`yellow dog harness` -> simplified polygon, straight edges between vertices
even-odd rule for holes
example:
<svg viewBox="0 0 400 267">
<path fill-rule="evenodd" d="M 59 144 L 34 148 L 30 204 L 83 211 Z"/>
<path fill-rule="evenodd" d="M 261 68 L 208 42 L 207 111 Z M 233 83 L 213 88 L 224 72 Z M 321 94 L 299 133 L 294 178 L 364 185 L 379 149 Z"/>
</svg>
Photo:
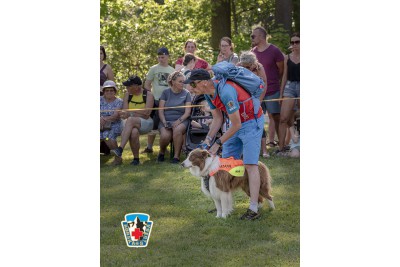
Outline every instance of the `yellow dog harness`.
<svg viewBox="0 0 400 267">
<path fill-rule="evenodd" d="M 243 176 L 245 172 L 245 168 L 243 162 L 243 160 L 237 160 L 232 157 L 228 157 L 230 158 L 219 158 L 219 168 L 211 171 L 208 175 L 212 176 L 217 172 L 221 170 L 228 171 L 231 175 L 236 176 Z"/>
</svg>

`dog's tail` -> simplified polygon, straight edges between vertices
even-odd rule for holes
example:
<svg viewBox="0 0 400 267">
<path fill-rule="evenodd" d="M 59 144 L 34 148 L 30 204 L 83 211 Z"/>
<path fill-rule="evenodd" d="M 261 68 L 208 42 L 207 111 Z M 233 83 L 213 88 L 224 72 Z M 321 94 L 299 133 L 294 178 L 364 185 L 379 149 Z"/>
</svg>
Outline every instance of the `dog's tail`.
<svg viewBox="0 0 400 267">
<path fill-rule="evenodd" d="M 259 168 L 261 181 L 260 190 L 260 194 L 264 197 L 272 201 L 272 196 L 270 195 L 271 189 L 272 178 L 270 174 L 269 170 L 266 165 L 261 162 L 259 162 Z"/>
</svg>

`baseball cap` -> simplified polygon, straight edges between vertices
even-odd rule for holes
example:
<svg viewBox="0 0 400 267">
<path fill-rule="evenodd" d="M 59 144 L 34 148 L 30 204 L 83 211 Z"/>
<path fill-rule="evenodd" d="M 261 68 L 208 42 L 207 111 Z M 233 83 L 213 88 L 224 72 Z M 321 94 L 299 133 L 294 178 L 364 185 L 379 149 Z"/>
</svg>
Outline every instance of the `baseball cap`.
<svg viewBox="0 0 400 267">
<path fill-rule="evenodd" d="M 114 81 L 110 80 L 108 80 L 104 82 L 102 90 L 104 90 L 106 88 L 114 88 L 115 90 L 119 90 L 118 89 Z"/>
<path fill-rule="evenodd" d="M 209 72 L 203 69 L 194 69 L 196 70 L 192 70 L 189 78 L 188 79 L 184 81 L 184 84 L 188 84 L 196 80 L 207 80 L 211 79 Z"/>
<path fill-rule="evenodd" d="M 142 81 L 141 81 L 140 77 L 136 76 L 137 75 L 133 75 L 131 76 L 125 81 L 123 83 L 124 86 L 138 85 L 142 85 Z"/>
<path fill-rule="evenodd" d="M 160 55 L 169 55 L 168 49 L 166 47 L 162 47 L 158 49 L 157 54 Z"/>
</svg>

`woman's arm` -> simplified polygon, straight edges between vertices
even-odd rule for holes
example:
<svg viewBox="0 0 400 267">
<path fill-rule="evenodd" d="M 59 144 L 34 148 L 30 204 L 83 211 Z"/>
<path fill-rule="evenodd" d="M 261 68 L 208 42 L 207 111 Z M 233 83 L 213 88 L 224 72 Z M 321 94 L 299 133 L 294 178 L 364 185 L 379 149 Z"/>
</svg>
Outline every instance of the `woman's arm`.
<svg viewBox="0 0 400 267">
<path fill-rule="evenodd" d="M 174 128 L 180 124 L 187 119 L 190 115 L 191 111 L 191 107 L 186 107 L 185 110 L 184 114 L 179 118 L 178 119 L 178 120 L 173 123 L 173 128 Z M 185 106 L 190 106 L 191 104 L 191 102 L 185 102 Z"/>
<path fill-rule="evenodd" d="M 286 84 L 287 80 L 287 63 L 289 55 L 285 55 L 284 60 L 284 64 L 282 80 L 280 88 L 280 98 L 284 97 L 283 96 L 284 88 Z"/>
<path fill-rule="evenodd" d="M 120 117 L 119 115 L 121 108 L 116 108 L 112 115 L 108 116 L 102 117 L 105 121 L 109 121 L 113 122 L 119 119 Z"/>
<path fill-rule="evenodd" d="M 114 75 L 111 67 L 108 63 L 107 65 L 106 68 L 107 72 L 106 70 L 107 74 L 106 75 L 108 80 L 113 80 L 114 82 Z"/>
<path fill-rule="evenodd" d="M 158 111 L 159 113 L 159 117 L 161 122 L 163 123 L 164 127 L 168 126 L 166 124 L 166 119 L 164 114 L 164 110 L 163 109 L 159 109 Z M 165 104 L 166 101 L 161 99 L 159 101 L 159 108 L 164 108 Z"/>
</svg>

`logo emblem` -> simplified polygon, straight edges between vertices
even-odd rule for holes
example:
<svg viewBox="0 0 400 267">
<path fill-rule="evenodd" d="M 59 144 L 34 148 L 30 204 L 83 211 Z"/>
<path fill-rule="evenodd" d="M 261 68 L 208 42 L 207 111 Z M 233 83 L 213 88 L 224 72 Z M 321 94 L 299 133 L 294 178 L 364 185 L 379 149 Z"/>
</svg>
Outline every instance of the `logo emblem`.
<svg viewBox="0 0 400 267">
<path fill-rule="evenodd" d="M 128 247 L 146 247 L 148 244 L 153 223 L 150 219 L 150 215 L 143 213 L 131 213 L 125 215 L 125 221 L 121 221 L 121 223 L 126 242 Z"/>
<path fill-rule="evenodd" d="M 231 111 L 235 108 L 234 103 L 233 101 L 229 101 L 227 104 L 228 110 Z"/>
</svg>

